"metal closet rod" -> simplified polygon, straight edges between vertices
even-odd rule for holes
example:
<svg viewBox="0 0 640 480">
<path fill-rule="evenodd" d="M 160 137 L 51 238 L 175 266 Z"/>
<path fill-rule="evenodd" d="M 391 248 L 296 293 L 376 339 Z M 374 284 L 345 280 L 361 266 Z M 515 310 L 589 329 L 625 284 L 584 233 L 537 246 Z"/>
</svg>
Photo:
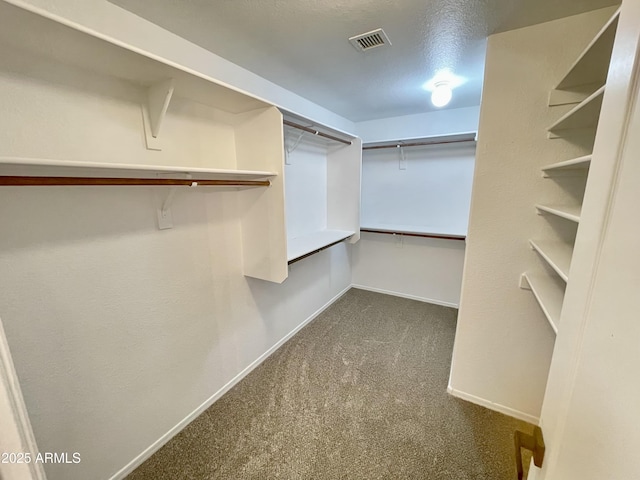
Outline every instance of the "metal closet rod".
<svg viewBox="0 0 640 480">
<path fill-rule="evenodd" d="M 196 179 L 157 179 L 135 178 L 112 178 L 90 177 L 48 177 L 26 176 L 0 176 L 0 186 L 187 186 L 191 187 L 198 186 L 226 186 L 267 187 L 271 185 L 270 180 L 218 180 Z"/>
<path fill-rule="evenodd" d="M 376 146 L 363 146 L 363 150 L 385 149 L 388 148 L 409 147 L 420 146 L 425 146 L 446 144 L 463 143 L 474 142 L 474 139 L 458 139 L 456 140 L 443 141 L 429 142 L 430 141 L 405 143 L 399 142 L 393 144 Z"/>
<path fill-rule="evenodd" d="M 289 121 L 287 120 L 283 120 L 283 124 L 287 126 L 301 130 L 335 141 L 348 145 L 352 145 L 352 142 L 332 135 L 321 132 L 310 127 L 303 126 Z"/>
</svg>

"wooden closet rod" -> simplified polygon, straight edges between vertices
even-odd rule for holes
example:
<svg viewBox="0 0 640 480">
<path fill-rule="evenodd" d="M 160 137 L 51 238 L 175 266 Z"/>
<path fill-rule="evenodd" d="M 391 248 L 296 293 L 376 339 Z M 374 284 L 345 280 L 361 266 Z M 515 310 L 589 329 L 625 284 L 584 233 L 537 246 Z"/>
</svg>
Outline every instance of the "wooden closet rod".
<svg viewBox="0 0 640 480">
<path fill-rule="evenodd" d="M 350 237 L 346 237 L 342 239 L 341 239 L 329 244 L 298 257 L 288 261 L 288 265 L 294 264 L 295 263 L 306 258 L 329 248 L 345 241 L 345 240 Z"/>
<path fill-rule="evenodd" d="M 195 179 L 158 179 L 136 178 L 110 178 L 88 177 L 48 177 L 26 176 L 0 176 L 0 186 L 228 186 L 237 187 L 241 186 L 254 187 L 267 187 L 271 185 L 270 180 L 217 180 Z"/>
<path fill-rule="evenodd" d="M 383 234 L 394 235 L 400 235 L 416 237 L 455 240 L 465 241 L 466 237 L 462 236 L 455 236 L 440 234 L 416 233 L 401 232 L 397 232 L 386 230 L 382 230 L 361 228 L 360 231 L 362 232 Z"/>
<path fill-rule="evenodd" d="M 335 141 L 345 144 L 350 145 L 353 143 L 347 140 L 342 139 L 316 130 L 309 127 L 304 126 L 296 124 L 287 120 L 283 120 L 283 124 L 287 126 L 301 130 Z"/>
<path fill-rule="evenodd" d="M 375 146 L 363 146 L 363 150 L 385 149 L 387 148 L 410 147 L 421 146 L 440 145 L 444 144 L 465 143 L 476 141 L 473 139 L 459 139 L 457 140 L 442 141 L 430 142 L 427 141 L 421 142 L 403 143 L 399 142 L 395 144 Z"/>
</svg>

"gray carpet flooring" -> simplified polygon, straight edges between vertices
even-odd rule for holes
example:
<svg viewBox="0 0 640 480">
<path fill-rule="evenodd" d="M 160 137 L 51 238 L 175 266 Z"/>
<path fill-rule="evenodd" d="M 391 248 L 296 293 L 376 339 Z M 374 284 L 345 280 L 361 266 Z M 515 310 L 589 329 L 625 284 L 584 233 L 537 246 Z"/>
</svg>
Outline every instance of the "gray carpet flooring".
<svg viewBox="0 0 640 480">
<path fill-rule="evenodd" d="M 449 396 L 446 391 L 454 336 L 457 310 L 385 295 L 352 289 L 270 357 L 129 476 L 127 480 L 238 479 L 347 479 L 514 480 L 515 471 L 512 437 L 515 428 L 531 432 L 530 425 Z"/>
</svg>

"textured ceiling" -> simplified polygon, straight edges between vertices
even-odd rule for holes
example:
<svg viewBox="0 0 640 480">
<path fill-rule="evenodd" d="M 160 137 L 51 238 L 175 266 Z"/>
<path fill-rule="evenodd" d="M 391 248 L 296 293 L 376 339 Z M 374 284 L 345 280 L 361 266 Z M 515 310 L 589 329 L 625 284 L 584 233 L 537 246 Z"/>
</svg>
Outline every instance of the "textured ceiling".
<svg viewBox="0 0 640 480">
<path fill-rule="evenodd" d="M 615 0 L 273 0 L 110 0 L 118 5 L 346 118 L 356 121 L 427 112 L 434 109 L 422 85 L 440 69 L 449 69 L 457 75 L 466 78 L 466 83 L 454 90 L 453 101 L 445 108 L 457 108 L 478 105 L 480 101 L 486 40 L 487 35 L 615 4 Z M 372 30 L 382 26 L 393 45 L 359 53 L 348 41 L 349 37 Z"/>
</svg>

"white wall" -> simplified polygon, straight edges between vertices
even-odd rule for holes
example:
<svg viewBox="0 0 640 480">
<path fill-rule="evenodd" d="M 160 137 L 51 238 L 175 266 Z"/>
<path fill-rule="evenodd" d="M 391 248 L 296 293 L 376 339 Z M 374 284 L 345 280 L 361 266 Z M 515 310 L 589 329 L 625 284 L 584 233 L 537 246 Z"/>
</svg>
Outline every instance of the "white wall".
<svg viewBox="0 0 640 480">
<path fill-rule="evenodd" d="M 467 231 L 475 157 L 475 143 L 404 148 L 405 169 L 399 169 L 400 155 L 399 149 L 395 148 L 364 151 L 363 156 L 362 191 L 362 209 L 361 218 L 363 226 L 402 225 L 419 227 L 434 233 L 465 235 Z"/>
<path fill-rule="evenodd" d="M 359 122 L 355 123 L 355 133 L 366 143 L 380 142 L 445 135 L 473 132 L 477 132 L 480 106 L 442 110 L 418 114 Z"/>
<path fill-rule="evenodd" d="M 399 152 L 395 149 L 370 150 L 363 152 L 362 205 L 361 226 L 400 225 L 421 227 L 434 233 L 466 235 L 474 165 L 475 148 L 469 145 L 447 146 L 435 146 L 405 149 L 406 170 L 399 170 Z M 455 307 L 459 304 L 465 246 L 464 241 L 365 233 L 354 247 L 353 262 L 353 284 L 358 287 Z M 357 131 L 368 142 L 402 139 L 476 131 L 479 107 L 473 107 L 356 123 Z"/>
<path fill-rule="evenodd" d="M 327 229 L 327 157 L 325 148 L 302 141 L 295 150 L 288 154 L 288 163 L 285 167 L 286 180 L 285 185 L 286 191 L 287 233 L 288 239 Z"/>
<path fill-rule="evenodd" d="M 212 53 L 172 33 L 105 0 L 6 0 L 10 3 L 29 8 L 67 24 L 81 27 L 84 31 L 91 31 L 111 41 L 122 42 L 150 55 L 162 58 L 216 79 L 222 83 L 252 95 L 321 124 L 325 124 L 337 130 L 353 133 L 354 124 L 350 121 Z"/>
<path fill-rule="evenodd" d="M 547 108 L 548 93 L 608 17 L 611 10 L 593 12 L 500 34 L 489 37 L 473 191 L 462 292 L 449 388 L 455 395 L 536 423 L 540 413 L 555 336 L 530 291 L 518 289 L 519 276 L 539 260 L 527 245 L 528 238 L 551 237 L 552 227 L 548 220 L 535 214 L 534 203 L 566 201 L 566 193 L 552 181 L 543 179 L 540 170 L 543 165 L 577 156 L 579 149 L 563 140 L 548 140 L 545 129 L 569 107 Z"/>
<path fill-rule="evenodd" d="M 41 188 L 0 191 L 0 215 L 4 226 L 0 244 L 2 316 L 40 451 L 81 452 L 83 463 L 73 466 L 51 465 L 46 468 L 49 480 L 108 479 L 209 400 L 314 313 L 351 284 L 349 247 L 342 244 L 296 264 L 282 286 L 243 277 L 236 192 L 188 193 L 177 197 L 173 206 L 174 230 L 158 231 L 154 219 L 158 193 L 150 189 L 104 189 Z"/>
<path fill-rule="evenodd" d="M 353 283 L 355 288 L 361 288 L 446 306 L 457 307 L 459 302 L 464 259 L 465 245 L 464 241 L 369 233 L 363 232 L 360 241 L 354 245 L 352 257 L 353 267 Z"/>
</svg>

